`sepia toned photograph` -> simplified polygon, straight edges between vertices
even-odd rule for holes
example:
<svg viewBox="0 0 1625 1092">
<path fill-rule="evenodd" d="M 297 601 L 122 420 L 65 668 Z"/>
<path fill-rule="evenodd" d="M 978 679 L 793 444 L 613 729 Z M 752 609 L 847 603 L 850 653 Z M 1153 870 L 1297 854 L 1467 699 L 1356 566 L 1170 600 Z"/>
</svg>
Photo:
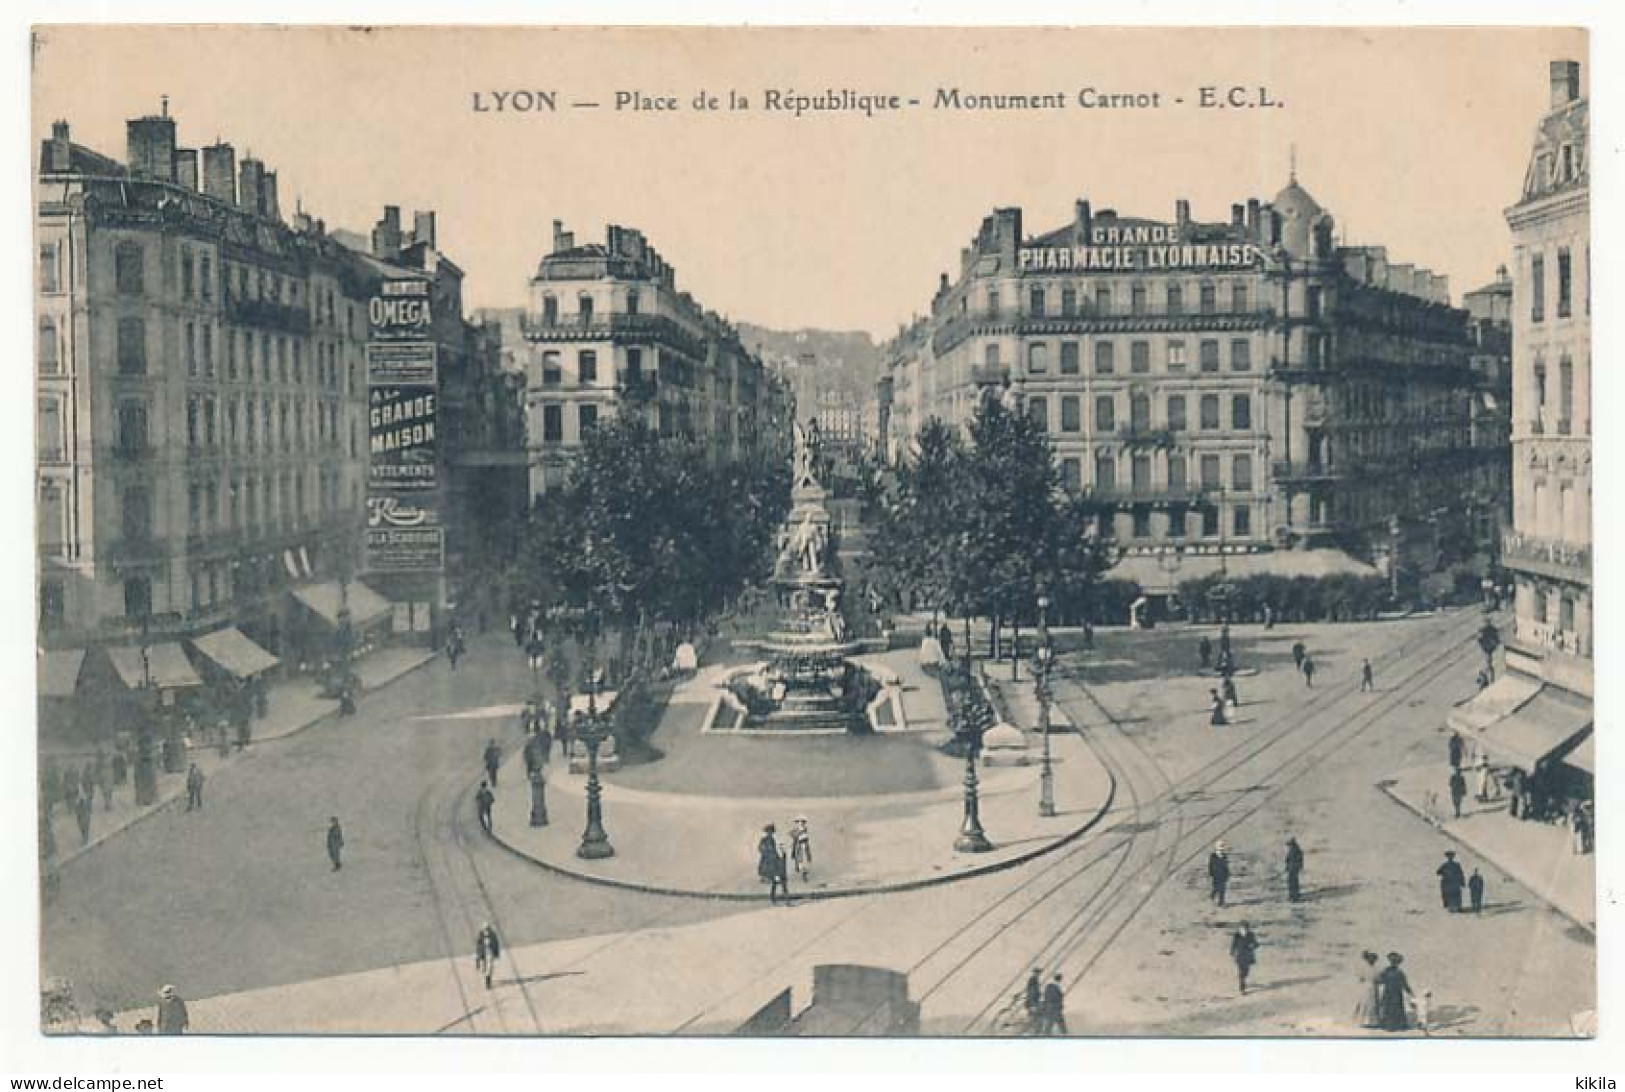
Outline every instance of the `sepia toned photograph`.
<svg viewBox="0 0 1625 1092">
<path fill-rule="evenodd" d="M 1560 27 L 720 28 L 39 25 L 31 33 L 36 889 L 39 1029 L 45 1036 L 227 1036 L 1589 1039 L 1598 1035 L 1593 619 L 1589 33 Z"/>
</svg>

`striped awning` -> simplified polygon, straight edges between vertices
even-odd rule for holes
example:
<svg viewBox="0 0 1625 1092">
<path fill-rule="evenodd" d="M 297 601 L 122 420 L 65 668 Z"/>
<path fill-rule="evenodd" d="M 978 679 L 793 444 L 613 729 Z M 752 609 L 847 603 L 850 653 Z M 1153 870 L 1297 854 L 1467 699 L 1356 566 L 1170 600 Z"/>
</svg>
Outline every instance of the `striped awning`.
<svg viewBox="0 0 1625 1092">
<path fill-rule="evenodd" d="M 37 674 L 40 698 L 72 698 L 77 691 L 79 676 L 86 654 L 84 649 L 45 650 L 39 653 Z"/>
<path fill-rule="evenodd" d="M 159 690 L 201 686 L 202 682 L 179 643 L 165 642 L 148 646 L 145 668 L 143 664 L 142 651 L 140 647 L 114 647 L 107 650 L 108 656 L 122 681 L 131 689 L 140 689 L 150 673 L 151 684 Z"/>
<path fill-rule="evenodd" d="M 279 662 L 278 658 L 261 647 L 236 628 L 229 627 L 192 639 L 192 645 L 198 652 L 237 678 L 249 678 L 275 667 Z"/>
<path fill-rule="evenodd" d="M 292 594 L 305 606 L 335 628 L 339 624 L 341 612 L 347 605 L 352 626 L 364 626 L 390 614 L 392 610 L 391 602 L 359 581 L 351 580 L 343 587 L 337 582 L 318 583 L 293 589 Z"/>
</svg>

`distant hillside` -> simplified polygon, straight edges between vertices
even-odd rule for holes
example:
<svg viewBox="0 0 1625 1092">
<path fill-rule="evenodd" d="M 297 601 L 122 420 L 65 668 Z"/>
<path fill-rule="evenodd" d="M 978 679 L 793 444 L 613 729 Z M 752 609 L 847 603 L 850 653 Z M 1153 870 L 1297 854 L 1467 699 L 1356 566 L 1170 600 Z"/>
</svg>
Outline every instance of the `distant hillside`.
<svg viewBox="0 0 1625 1092">
<path fill-rule="evenodd" d="M 871 398 L 882 368 L 883 357 L 881 349 L 866 331 L 835 331 L 816 329 L 781 331 L 741 322 L 736 325 L 743 343 L 788 377 L 796 389 L 798 404 L 806 410 L 819 401 L 817 395 L 831 391 L 841 391 L 858 404 Z"/>
</svg>

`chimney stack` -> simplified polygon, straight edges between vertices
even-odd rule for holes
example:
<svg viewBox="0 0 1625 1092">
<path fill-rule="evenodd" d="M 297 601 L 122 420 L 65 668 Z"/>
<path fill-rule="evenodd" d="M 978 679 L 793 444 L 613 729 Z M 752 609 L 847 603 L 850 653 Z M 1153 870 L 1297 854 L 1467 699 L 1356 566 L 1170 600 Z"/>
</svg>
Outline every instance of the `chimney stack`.
<svg viewBox="0 0 1625 1092">
<path fill-rule="evenodd" d="M 1183 198 L 1176 201 L 1176 221 L 1181 237 L 1183 237 L 1190 224 L 1190 204 L 1188 200 Z"/>
<path fill-rule="evenodd" d="M 375 257 L 388 261 L 398 259 L 401 249 L 400 212 L 399 206 L 384 206 L 382 219 L 375 224 L 372 234 L 372 252 Z"/>
<path fill-rule="evenodd" d="M 1092 222 L 1092 212 L 1091 203 L 1086 199 L 1077 199 L 1075 203 L 1074 235 L 1077 245 L 1089 245 Z"/>
<path fill-rule="evenodd" d="M 127 121 L 127 158 L 130 171 L 133 177 L 169 182 L 174 182 L 174 158 L 176 147 L 176 128 L 174 120 L 166 116 L 160 117 L 147 116 Z"/>
<path fill-rule="evenodd" d="M 195 191 L 199 189 L 199 161 L 197 149 L 182 149 L 174 152 L 174 173 L 177 184 L 185 188 Z"/>
<path fill-rule="evenodd" d="M 277 173 L 273 171 L 266 171 L 263 176 L 261 191 L 261 214 L 271 220 L 281 222 L 277 183 Z"/>
<path fill-rule="evenodd" d="M 217 142 L 202 149 L 202 191 L 208 196 L 229 204 L 236 204 L 236 165 L 234 147 L 229 144 Z"/>
<path fill-rule="evenodd" d="M 48 170 L 56 172 L 65 172 L 71 169 L 71 142 L 69 125 L 66 120 L 53 121 L 46 166 Z"/>
<path fill-rule="evenodd" d="M 1259 235 L 1261 205 L 1258 198 L 1249 198 L 1246 204 L 1246 225 L 1249 235 L 1256 240 Z"/>
<path fill-rule="evenodd" d="M 563 221 L 559 219 L 554 219 L 552 223 L 553 233 L 552 252 L 557 253 L 565 249 L 564 242 L 565 235 Z"/>
<path fill-rule="evenodd" d="M 261 215 L 263 211 L 263 188 L 265 171 L 263 163 L 251 157 L 246 157 L 239 163 L 239 206 L 245 211 L 254 215 Z"/>
<path fill-rule="evenodd" d="M 1231 207 L 1231 224 L 1233 228 L 1240 229 L 1244 229 L 1246 222 L 1246 205 L 1239 203 L 1233 203 Z"/>
<path fill-rule="evenodd" d="M 437 249 L 436 236 L 436 213 L 432 210 L 414 212 L 414 218 L 413 239 L 415 244 L 425 244 L 431 249 Z"/>
<path fill-rule="evenodd" d="M 1551 108 L 1555 110 L 1563 107 L 1577 100 L 1580 95 L 1580 64 L 1569 59 L 1550 62 Z"/>
</svg>

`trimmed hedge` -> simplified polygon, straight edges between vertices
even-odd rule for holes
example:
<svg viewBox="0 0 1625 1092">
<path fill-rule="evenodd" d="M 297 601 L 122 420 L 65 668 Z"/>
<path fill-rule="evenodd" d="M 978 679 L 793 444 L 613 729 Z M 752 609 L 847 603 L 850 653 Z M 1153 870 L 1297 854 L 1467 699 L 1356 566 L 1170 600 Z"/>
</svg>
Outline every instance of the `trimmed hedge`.
<svg viewBox="0 0 1625 1092">
<path fill-rule="evenodd" d="M 1262 622 L 1266 603 L 1272 609 L 1276 622 L 1371 620 L 1391 605 L 1388 582 L 1381 576 L 1330 575 L 1322 577 L 1287 577 L 1259 574 L 1228 581 L 1236 589 L 1230 603 L 1230 617 L 1237 622 Z M 1187 620 L 1216 623 L 1221 613 L 1208 595 L 1222 580 L 1215 574 L 1181 583 L 1177 594 Z"/>
</svg>

